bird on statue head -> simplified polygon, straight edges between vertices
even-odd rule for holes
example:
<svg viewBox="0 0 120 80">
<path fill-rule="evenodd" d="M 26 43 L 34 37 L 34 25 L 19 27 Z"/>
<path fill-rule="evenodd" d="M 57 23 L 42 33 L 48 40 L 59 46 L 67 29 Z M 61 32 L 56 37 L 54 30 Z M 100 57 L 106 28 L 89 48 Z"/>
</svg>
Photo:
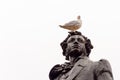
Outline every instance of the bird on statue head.
<svg viewBox="0 0 120 80">
<path fill-rule="evenodd" d="M 74 32 L 79 29 L 82 25 L 82 22 L 80 16 L 77 16 L 77 20 L 71 21 L 67 23 L 66 23 L 63 25 L 58 25 L 62 28 L 67 29 L 72 31 L 73 32 Z"/>
</svg>

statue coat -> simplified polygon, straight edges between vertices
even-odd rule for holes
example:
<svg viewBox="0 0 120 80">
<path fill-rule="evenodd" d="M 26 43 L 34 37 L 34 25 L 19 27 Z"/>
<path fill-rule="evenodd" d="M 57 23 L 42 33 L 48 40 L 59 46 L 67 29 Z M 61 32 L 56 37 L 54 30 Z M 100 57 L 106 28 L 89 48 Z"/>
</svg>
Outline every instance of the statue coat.
<svg viewBox="0 0 120 80">
<path fill-rule="evenodd" d="M 65 73 L 62 71 L 65 71 L 61 69 L 61 72 L 60 70 L 56 70 L 58 69 L 57 66 L 54 66 L 51 70 L 49 74 L 50 80 L 113 80 L 113 77 L 111 67 L 108 61 L 104 59 L 102 59 L 96 62 L 91 61 L 88 57 L 84 57 L 84 58 L 79 59 L 69 71 Z M 63 67 L 61 66 L 59 65 L 59 67 Z"/>
</svg>

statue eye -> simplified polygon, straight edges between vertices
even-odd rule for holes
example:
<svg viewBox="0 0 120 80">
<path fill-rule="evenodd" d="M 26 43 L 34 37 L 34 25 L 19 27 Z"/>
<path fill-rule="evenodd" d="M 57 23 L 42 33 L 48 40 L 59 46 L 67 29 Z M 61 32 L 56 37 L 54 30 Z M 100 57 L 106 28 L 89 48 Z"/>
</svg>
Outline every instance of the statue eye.
<svg viewBox="0 0 120 80">
<path fill-rule="evenodd" d="M 83 43 L 85 41 L 83 39 L 79 38 L 77 39 L 78 41 Z"/>
<path fill-rule="evenodd" d="M 74 38 L 70 38 L 68 41 L 68 43 L 72 42 L 76 39 Z"/>
</svg>

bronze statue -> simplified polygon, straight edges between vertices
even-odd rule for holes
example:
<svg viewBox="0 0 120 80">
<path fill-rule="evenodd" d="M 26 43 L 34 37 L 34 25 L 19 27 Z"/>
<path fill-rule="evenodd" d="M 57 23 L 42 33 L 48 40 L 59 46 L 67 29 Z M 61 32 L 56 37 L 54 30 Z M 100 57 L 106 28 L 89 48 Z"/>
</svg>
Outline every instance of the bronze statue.
<svg viewBox="0 0 120 80">
<path fill-rule="evenodd" d="M 69 34 L 67 38 L 61 43 L 61 46 L 63 50 L 63 56 L 65 56 L 66 60 L 70 61 L 68 62 L 63 63 L 65 64 L 58 64 L 53 67 L 50 72 L 49 75 L 50 80 L 113 80 L 113 77 L 111 67 L 109 63 L 106 59 L 102 59 L 96 62 L 92 61 L 89 59 L 89 55 L 91 51 L 92 48 L 93 50 L 93 47 L 91 43 L 90 39 L 89 39 L 83 35 L 82 36 L 81 32 L 75 31 L 73 32 L 69 32 Z"/>
</svg>

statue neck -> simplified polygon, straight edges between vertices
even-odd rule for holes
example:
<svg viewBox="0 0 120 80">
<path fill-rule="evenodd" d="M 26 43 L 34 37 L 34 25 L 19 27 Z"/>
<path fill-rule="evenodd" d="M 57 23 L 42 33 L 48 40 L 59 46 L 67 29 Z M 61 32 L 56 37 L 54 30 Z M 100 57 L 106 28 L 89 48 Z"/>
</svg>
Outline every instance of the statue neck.
<svg viewBox="0 0 120 80">
<path fill-rule="evenodd" d="M 73 57 L 69 56 L 69 59 L 70 63 L 74 65 L 77 61 L 86 57 L 88 56 L 83 56 Z"/>
</svg>

